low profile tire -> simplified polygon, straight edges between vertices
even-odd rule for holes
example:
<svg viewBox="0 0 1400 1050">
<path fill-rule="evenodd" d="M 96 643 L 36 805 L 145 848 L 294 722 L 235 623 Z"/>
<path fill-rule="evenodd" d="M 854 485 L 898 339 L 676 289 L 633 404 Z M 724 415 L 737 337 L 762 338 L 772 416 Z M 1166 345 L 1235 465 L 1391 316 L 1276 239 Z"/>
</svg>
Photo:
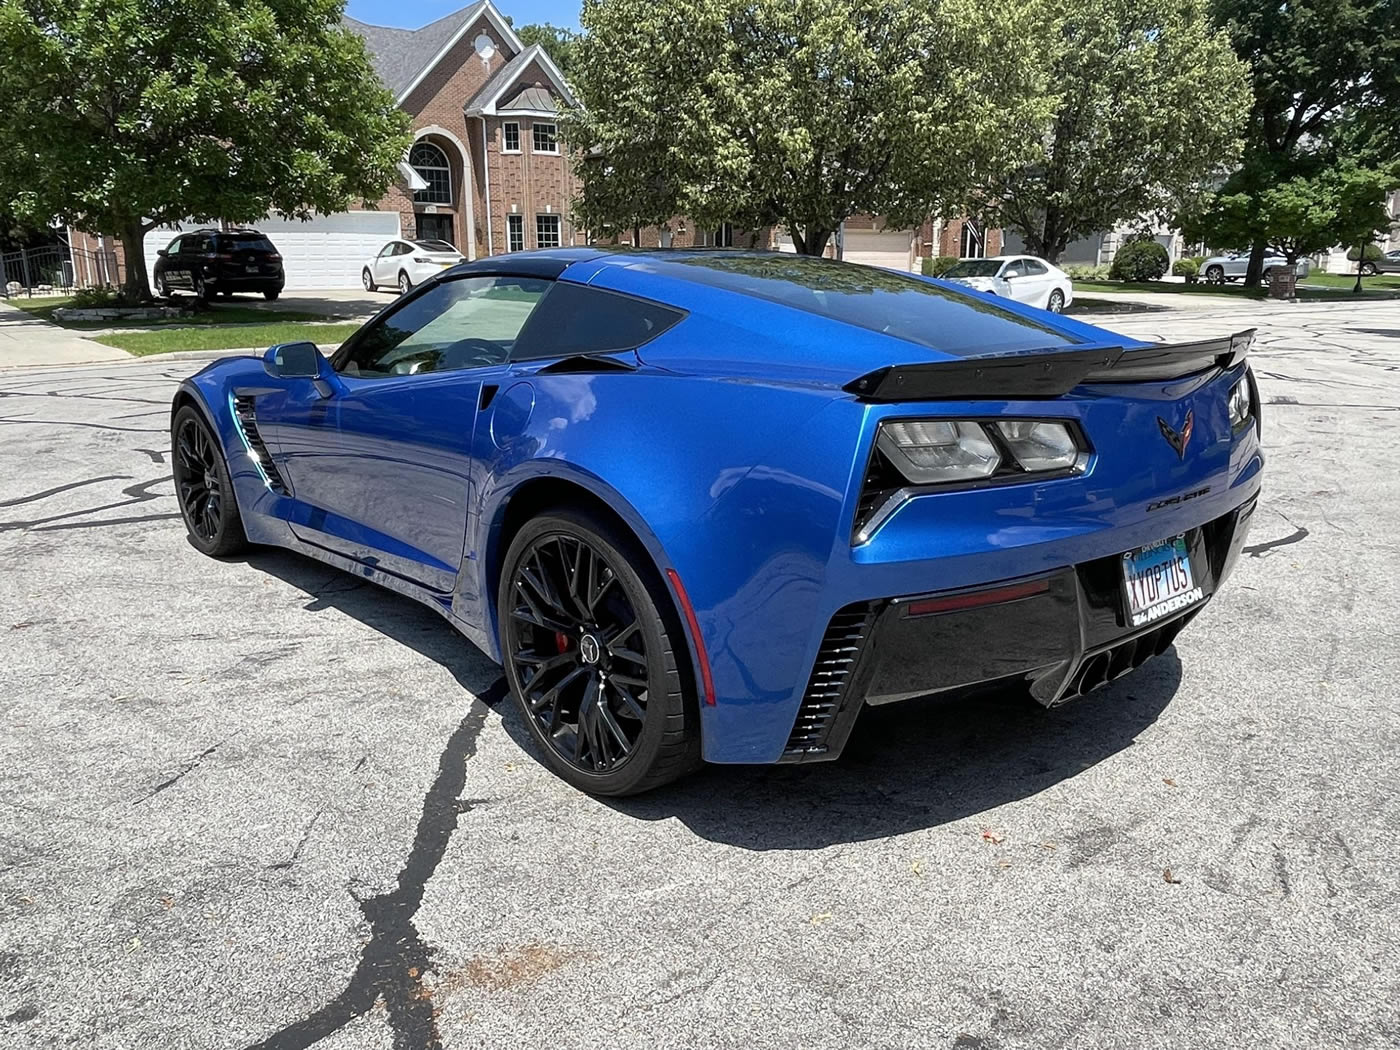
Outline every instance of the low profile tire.
<svg viewBox="0 0 1400 1050">
<path fill-rule="evenodd" d="M 219 557 L 236 553 L 248 547 L 228 469 L 221 447 L 201 413 L 190 404 L 178 411 L 172 423 L 172 461 L 177 500 L 192 543 L 204 554 Z"/>
<path fill-rule="evenodd" d="M 650 790 L 682 776 L 699 765 L 699 734 L 689 666 L 677 666 L 686 659 L 678 617 L 647 555 L 634 540 L 609 523 L 580 510 L 559 509 L 528 522 L 513 539 L 504 560 L 498 599 L 502 651 L 508 684 L 531 735 L 550 767 L 572 786 L 595 795 L 622 796 Z"/>
<path fill-rule="evenodd" d="M 268 301 L 274 301 L 278 299 L 280 295 L 280 290 L 267 290 L 263 292 L 264 298 Z"/>
<path fill-rule="evenodd" d="M 1225 278 L 1223 266 L 1215 265 L 1207 268 L 1205 275 L 1207 283 L 1220 285 L 1224 283 Z"/>
<path fill-rule="evenodd" d="M 1375 276 L 1377 272 L 1377 267 L 1372 263 L 1367 262 L 1360 264 L 1359 271 L 1362 276 Z"/>
<path fill-rule="evenodd" d="M 1065 305 L 1065 297 L 1063 292 L 1058 289 L 1054 289 L 1050 294 L 1047 304 L 1047 309 L 1051 312 L 1059 314 L 1063 312 Z"/>
<path fill-rule="evenodd" d="M 362 281 L 364 289 L 368 292 L 372 292 L 376 290 L 376 286 L 370 271 L 367 267 L 362 273 Z"/>
<path fill-rule="evenodd" d="M 398 276 L 398 287 L 401 295 L 406 295 L 413 287 L 407 273 L 402 270 Z"/>
</svg>

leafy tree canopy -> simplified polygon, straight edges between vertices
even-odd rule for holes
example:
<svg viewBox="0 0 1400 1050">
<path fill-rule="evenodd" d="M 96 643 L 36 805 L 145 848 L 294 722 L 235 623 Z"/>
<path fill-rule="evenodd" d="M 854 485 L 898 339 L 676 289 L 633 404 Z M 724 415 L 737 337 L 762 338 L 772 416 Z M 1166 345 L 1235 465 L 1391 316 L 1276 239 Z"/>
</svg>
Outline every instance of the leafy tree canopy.
<svg viewBox="0 0 1400 1050">
<path fill-rule="evenodd" d="M 186 220 L 256 222 L 271 212 L 297 216 L 343 210 L 359 198 L 378 199 L 391 182 L 410 139 L 407 118 L 373 75 L 362 41 L 341 26 L 342 0 L 204 0 L 193 4 L 169 0 L 6 0 L 0 8 L 0 206 L 36 224 L 56 220 L 120 238 L 125 251 L 128 294 L 149 299 L 142 235 L 155 225 Z"/>
<path fill-rule="evenodd" d="M 1249 105 L 1248 68 L 1232 51 L 1227 36 L 1210 26 L 1205 0 L 1072 0 L 1047 35 L 1042 55 L 1058 97 L 1048 118 L 1032 139 L 1023 162 L 1004 176 L 988 181 L 970 206 L 995 223 L 1020 230 L 1030 251 L 1054 262 L 1070 241 L 1124 222 L 1149 217 L 1164 219 L 1203 193 L 1210 180 L 1221 178 L 1239 159 L 1241 131 Z"/>
<path fill-rule="evenodd" d="M 566 78 L 571 78 L 577 55 L 580 34 L 572 30 L 547 23 L 533 23 L 516 28 L 516 34 L 527 47 L 539 43 L 555 62 Z"/>
<path fill-rule="evenodd" d="M 1400 5 L 1392 0 L 1260 0 L 1212 0 L 1213 19 L 1229 36 L 1237 53 L 1250 63 L 1254 99 L 1246 126 L 1242 165 L 1223 190 L 1223 197 L 1247 197 L 1249 202 L 1221 200 L 1219 207 L 1235 219 L 1205 240 L 1254 247 L 1246 283 L 1257 283 L 1266 249 L 1281 236 L 1273 217 L 1293 215 L 1284 225 L 1299 234 L 1304 227 L 1295 189 L 1319 177 L 1324 166 L 1350 163 L 1375 169 L 1396 157 L 1400 115 Z"/>
<path fill-rule="evenodd" d="M 966 0 L 923 0 L 908 5 L 866 0 L 584 0 L 575 82 L 585 108 L 567 118 L 566 133 L 577 149 L 583 188 L 578 217 L 589 226 L 619 228 L 676 214 L 688 214 L 700 225 L 787 226 L 800 253 L 819 254 L 842 221 L 858 211 L 883 215 L 896 225 L 917 222 L 939 207 L 958 201 L 1018 156 L 1029 129 L 1041 126 L 1048 112 L 1043 67 L 1032 58 L 1047 13 L 1040 2 L 1003 5 Z"/>
</svg>

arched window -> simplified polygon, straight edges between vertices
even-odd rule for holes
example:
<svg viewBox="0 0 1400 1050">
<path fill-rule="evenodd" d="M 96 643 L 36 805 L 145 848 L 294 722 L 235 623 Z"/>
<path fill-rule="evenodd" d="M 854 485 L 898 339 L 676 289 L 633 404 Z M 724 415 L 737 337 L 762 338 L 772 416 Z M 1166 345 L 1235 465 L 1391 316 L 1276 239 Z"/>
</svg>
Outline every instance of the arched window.
<svg viewBox="0 0 1400 1050">
<path fill-rule="evenodd" d="M 415 191 L 413 199 L 417 202 L 439 204 L 452 204 L 451 175 L 447 157 L 442 149 L 429 141 L 420 141 L 414 144 L 409 154 L 409 164 L 428 185 L 423 189 Z"/>
</svg>

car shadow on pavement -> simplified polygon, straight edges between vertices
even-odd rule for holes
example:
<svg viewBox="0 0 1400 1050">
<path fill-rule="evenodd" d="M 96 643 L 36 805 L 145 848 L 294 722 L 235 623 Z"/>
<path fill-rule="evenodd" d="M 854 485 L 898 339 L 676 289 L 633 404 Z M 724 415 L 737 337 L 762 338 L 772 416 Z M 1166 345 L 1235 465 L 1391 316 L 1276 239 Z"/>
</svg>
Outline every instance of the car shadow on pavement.
<svg viewBox="0 0 1400 1050">
<path fill-rule="evenodd" d="M 1141 732 L 1154 723 L 1178 689 L 1182 672 L 1174 647 L 1118 682 L 1053 710 L 1045 710 L 1019 694 L 1001 693 L 954 700 L 927 699 L 865 709 L 840 760 L 803 765 L 709 766 L 682 781 L 639 797 L 606 801 L 619 812 L 647 821 L 676 817 L 703 838 L 748 849 L 807 849 L 876 838 L 947 823 L 1038 793 L 1130 747 Z M 445 667 L 472 696 L 489 696 L 506 732 L 526 754 L 538 759 L 535 746 L 513 703 L 498 703 L 500 670 L 438 615 L 415 602 L 351 575 L 288 552 L 265 550 L 249 556 L 248 563 L 311 594 L 308 610 L 332 606 Z"/>
<path fill-rule="evenodd" d="M 691 778 L 649 794 L 610 803 L 620 811 L 642 819 L 677 818 L 702 838 L 750 850 L 807 849 L 879 838 L 956 821 L 1035 794 L 1072 777 L 1132 745 L 1139 734 L 1156 721 L 1181 684 L 1181 667 L 1174 647 L 1118 682 L 1053 710 L 1045 710 L 1022 695 L 1002 693 L 950 700 L 933 698 L 864 709 L 840 760 L 806 765 L 710 766 Z"/>
</svg>

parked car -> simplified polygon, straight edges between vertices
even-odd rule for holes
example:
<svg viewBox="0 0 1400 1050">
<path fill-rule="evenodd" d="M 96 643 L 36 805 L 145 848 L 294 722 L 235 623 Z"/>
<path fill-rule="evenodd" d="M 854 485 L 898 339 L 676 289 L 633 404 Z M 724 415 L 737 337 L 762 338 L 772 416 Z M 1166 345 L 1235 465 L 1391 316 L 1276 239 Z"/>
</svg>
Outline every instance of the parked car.
<svg viewBox="0 0 1400 1050">
<path fill-rule="evenodd" d="M 1379 273 L 1400 273 L 1400 249 L 1387 251 L 1380 259 L 1362 261 L 1360 265 L 1360 273 L 1367 276 L 1373 276 Z"/>
<path fill-rule="evenodd" d="M 502 255 L 456 266 L 393 302 L 325 359 L 311 342 L 276 345 L 260 357 L 222 358 L 183 382 L 173 401 L 171 431 L 175 492 L 194 548 L 224 557 L 251 543 L 287 547 L 425 603 L 500 663 L 535 750 L 570 784 L 601 795 L 631 794 L 672 780 L 700 763 L 810 762 L 838 758 L 863 706 L 996 686 L 1053 706 L 1124 675 L 1166 649 L 1224 582 L 1244 544 L 1263 476 L 1256 389 L 1246 358 L 1253 331 L 1183 343 L 1147 343 L 938 280 L 831 260 L 729 251 L 624 252 L 581 247 Z"/>
<path fill-rule="evenodd" d="M 175 290 L 187 291 L 205 300 L 240 292 L 262 293 L 267 300 L 277 299 L 286 283 L 282 256 L 267 237 L 256 229 L 201 229 L 176 236 L 166 248 L 159 251 L 153 269 L 155 293 L 166 298 Z"/>
<path fill-rule="evenodd" d="M 1008 255 L 989 258 L 971 258 L 961 260 L 943 275 L 943 279 L 955 281 L 970 287 L 1058 313 L 1073 301 L 1072 281 L 1068 274 L 1043 259 L 1024 255 Z"/>
<path fill-rule="evenodd" d="M 1246 276 L 1249 260 L 1249 252 L 1231 252 L 1209 257 L 1202 262 L 1199 270 L 1200 278 L 1209 283 L 1219 284 L 1240 279 Z M 1262 272 L 1263 279 L 1267 281 L 1273 269 L 1288 266 L 1288 261 L 1283 255 L 1270 254 L 1265 257 Z M 1306 258 L 1300 258 L 1296 264 L 1298 278 L 1302 279 L 1309 275 L 1312 263 Z"/>
<path fill-rule="evenodd" d="M 376 256 L 365 263 L 362 274 L 362 282 L 366 291 L 373 291 L 382 286 L 395 286 L 402 295 L 424 281 L 463 261 L 465 257 L 449 242 L 438 240 L 422 240 L 416 241 L 394 240 L 387 243 Z"/>
</svg>

